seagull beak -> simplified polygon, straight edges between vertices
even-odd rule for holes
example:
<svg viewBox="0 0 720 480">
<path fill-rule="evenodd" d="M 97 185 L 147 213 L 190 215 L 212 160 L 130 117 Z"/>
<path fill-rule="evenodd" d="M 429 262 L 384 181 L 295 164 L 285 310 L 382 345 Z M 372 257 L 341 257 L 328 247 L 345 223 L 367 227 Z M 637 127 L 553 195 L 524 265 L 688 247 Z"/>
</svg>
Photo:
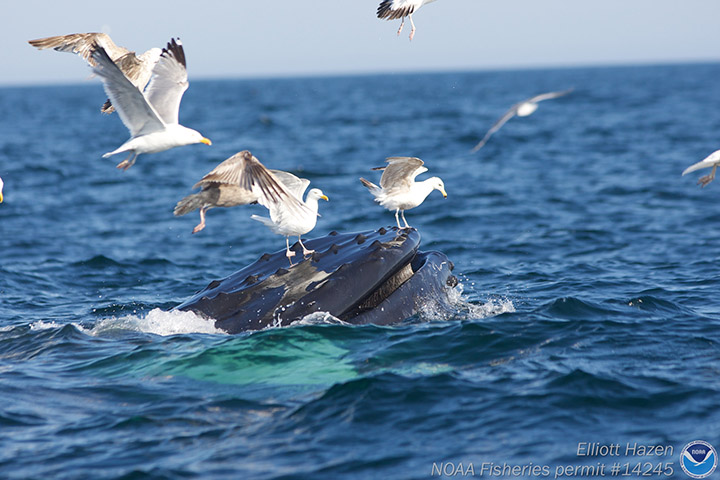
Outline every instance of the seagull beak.
<svg viewBox="0 0 720 480">
<path fill-rule="evenodd" d="M 210 139 L 206 138 L 203 137 L 200 141 L 200 142 L 209 146 L 213 144 L 212 143 Z"/>
<path fill-rule="evenodd" d="M 322 195 L 318 198 L 320 198 L 326 201 L 329 201 L 329 199 L 326 195 Z M 1 196 L 0 198 L 1 200 Z"/>
<path fill-rule="evenodd" d="M 444 198 L 447 198 L 447 194 L 444 189 L 442 190 L 440 190 Z"/>
<path fill-rule="evenodd" d="M 4 202 L 3 201 L 3 196 L 1 191 L 0 193 L 0 203 Z"/>
</svg>

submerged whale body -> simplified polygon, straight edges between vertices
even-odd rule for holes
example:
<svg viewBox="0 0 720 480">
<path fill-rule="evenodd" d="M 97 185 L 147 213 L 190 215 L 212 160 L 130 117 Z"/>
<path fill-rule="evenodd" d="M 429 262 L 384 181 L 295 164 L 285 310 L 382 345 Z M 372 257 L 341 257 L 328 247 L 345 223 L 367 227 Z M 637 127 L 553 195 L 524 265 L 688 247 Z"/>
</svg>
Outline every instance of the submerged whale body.
<svg viewBox="0 0 720 480">
<path fill-rule="evenodd" d="M 453 265 L 442 252 L 419 252 L 420 236 L 416 229 L 392 229 L 341 234 L 334 231 L 327 236 L 306 241 L 306 248 L 315 250 L 315 254 L 290 267 L 284 250 L 271 254 L 266 254 L 254 263 L 222 280 L 212 282 L 204 289 L 176 308 L 197 313 L 214 319 L 216 327 L 231 333 L 261 329 L 270 326 L 286 326 L 314 312 L 326 312 L 348 323 L 386 325 L 400 322 L 418 313 L 421 307 L 430 305 L 452 313 L 447 291 L 458 282 L 452 274 Z M 302 260 L 301 247 L 296 243 L 292 248 Z"/>
</svg>

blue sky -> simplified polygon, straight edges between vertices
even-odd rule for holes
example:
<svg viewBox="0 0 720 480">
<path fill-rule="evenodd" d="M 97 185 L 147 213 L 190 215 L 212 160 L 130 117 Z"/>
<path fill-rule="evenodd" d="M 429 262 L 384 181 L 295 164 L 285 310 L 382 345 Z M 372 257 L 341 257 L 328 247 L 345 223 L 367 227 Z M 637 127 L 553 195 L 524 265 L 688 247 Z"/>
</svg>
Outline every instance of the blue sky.
<svg viewBox="0 0 720 480">
<path fill-rule="evenodd" d="M 105 31 L 119 44 L 138 51 L 165 44 L 173 35 L 183 38 L 191 78 L 217 78 L 419 71 L 457 69 L 481 69 L 708 61 L 720 60 L 720 2 L 716 0 L 607 0 L 598 3 L 580 0 L 439 0 L 422 8 L 414 17 L 418 29 L 414 42 L 408 42 L 408 29 L 399 38 L 395 34 L 400 22 L 379 20 L 374 16 L 379 0 L 321 0 L 153 1 L 149 0 L 49 2 L 31 1 L 5 3 L 0 21 L 1 61 L 0 84 L 13 85 L 86 82 L 90 72 L 81 60 L 68 54 L 36 50 L 27 44 L 28 39 L 76 32 Z"/>
</svg>

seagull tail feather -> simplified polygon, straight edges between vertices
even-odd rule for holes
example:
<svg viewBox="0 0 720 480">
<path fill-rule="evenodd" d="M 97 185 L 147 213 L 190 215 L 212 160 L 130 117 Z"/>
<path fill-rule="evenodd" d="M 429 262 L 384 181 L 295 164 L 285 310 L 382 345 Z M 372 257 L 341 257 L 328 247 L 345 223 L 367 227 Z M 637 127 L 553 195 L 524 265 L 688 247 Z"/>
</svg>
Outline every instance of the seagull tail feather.
<svg viewBox="0 0 720 480">
<path fill-rule="evenodd" d="M 187 196 L 178 202 L 175 207 L 173 212 L 175 216 L 182 216 L 202 207 L 205 203 L 205 199 L 201 196 L 202 192 L 197 193 L 193 194 Z"/>
</svg>

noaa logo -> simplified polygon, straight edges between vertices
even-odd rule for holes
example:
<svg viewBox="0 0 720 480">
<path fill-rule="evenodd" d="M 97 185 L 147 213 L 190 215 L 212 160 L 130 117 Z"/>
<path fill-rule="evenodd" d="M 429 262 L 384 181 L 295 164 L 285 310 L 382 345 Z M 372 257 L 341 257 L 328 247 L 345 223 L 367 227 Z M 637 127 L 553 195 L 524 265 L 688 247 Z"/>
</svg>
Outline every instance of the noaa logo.
<svg viewBox="0 0 720 480">
<path fill-rule="evenodd" d="M 682 469 L 688 476 L 698 479 L 706 478 L 714 472 L 718 462 L 717 453 L 713 446 L 704 441 L 698 440 L 689 443 L 682 449 L 680 463 Z"/>
</svg>

